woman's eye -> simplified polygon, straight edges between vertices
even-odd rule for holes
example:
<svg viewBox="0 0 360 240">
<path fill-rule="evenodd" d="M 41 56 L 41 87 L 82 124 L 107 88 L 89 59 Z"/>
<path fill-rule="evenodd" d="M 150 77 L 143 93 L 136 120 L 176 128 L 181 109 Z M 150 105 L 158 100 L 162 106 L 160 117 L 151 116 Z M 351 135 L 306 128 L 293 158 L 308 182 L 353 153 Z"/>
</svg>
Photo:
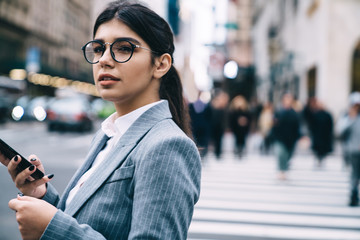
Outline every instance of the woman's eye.
<svg viewBox="0 0 360 240">
<path fill-rule="evenodd" d="M 128 53 L 132 51 L 132 48 L 128 46 L 122 45 L 124 46 L 117 46 L 112 50 L 119 53 Z"/>
<path fill-rule="evenodd" d="M 93 50 L 94 53 L 102 53 L 103 50 L 102 47 L 98 46 L 100 47 L 94 47 Z"/>
</svg>

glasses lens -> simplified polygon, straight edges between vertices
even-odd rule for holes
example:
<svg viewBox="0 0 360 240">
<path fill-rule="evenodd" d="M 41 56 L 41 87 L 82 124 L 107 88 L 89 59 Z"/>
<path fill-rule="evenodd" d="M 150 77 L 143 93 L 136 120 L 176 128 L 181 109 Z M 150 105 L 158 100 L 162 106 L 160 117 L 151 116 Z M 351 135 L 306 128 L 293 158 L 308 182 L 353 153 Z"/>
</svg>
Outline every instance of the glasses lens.
<svg viewBox="0 0 360 240">
<path fill-rule="evenodd" d="M 85 47 L 85 51 L 84 49 L 86 59 L 90 62 L 93 63 L 94 63 L 98 62 L 102 55 L 103 55 L 104 47 L 103 45 L 97 42 L 89 42 Z"/>
<path fill-rule="evenodd" d="M 133 53 L 133 47 L 129 42 L 125 41 L 116 41 L 112 46 L 112 52 L 114 57 L 116 61 L 120 62 L 124 62 L 128 61 L 131 57 Z"/>
</svg>

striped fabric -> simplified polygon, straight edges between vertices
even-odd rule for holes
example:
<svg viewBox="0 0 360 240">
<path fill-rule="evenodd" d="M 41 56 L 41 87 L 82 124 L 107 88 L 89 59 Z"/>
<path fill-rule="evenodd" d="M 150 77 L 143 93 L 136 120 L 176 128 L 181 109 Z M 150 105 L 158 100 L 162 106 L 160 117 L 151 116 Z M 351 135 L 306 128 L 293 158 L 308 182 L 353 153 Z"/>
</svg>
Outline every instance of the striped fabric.
<svg viewBox="0 0 360 240">
<path fill-rule="evenodd" d="M 107 137 L 100 131 L 96 134 L 86 161 L 77 171 L 60 199 L 54 188 L 49 183 L 47 195 L 43 199 L 57 206 L 59 210 L 47 227 L 41 239 L 172 239 L 186 239 L 195 204 L 199 197 L 200 192 L 201 162 L 196 146 L 178 127 L 172 120 L 167 100 L 144 112 L 122 137 L 103 163 L 83 185 L 69 205 L 65 209 L 65 202 L 69 192 L 80 177 L 90 166 L 97 154 L 107 141 Z"/>
</svg>

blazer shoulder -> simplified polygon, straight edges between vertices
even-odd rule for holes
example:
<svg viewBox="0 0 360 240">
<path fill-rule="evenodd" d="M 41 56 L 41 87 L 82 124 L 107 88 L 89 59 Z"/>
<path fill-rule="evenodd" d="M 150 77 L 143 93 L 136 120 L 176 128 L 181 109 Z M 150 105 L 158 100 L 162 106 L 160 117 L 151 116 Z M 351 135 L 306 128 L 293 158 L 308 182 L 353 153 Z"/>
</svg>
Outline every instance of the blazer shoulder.
<svg viewBox="0 0 360 240">
<path fill-rule="evenodd" d="M 161 151 L 166 152 L 170 154 L 176 152 L 181 155 L 193 155 L 194 158 L 197 158 L 198 153 L 198 149 L 196 145 L 193 140 L 186 135 L 176 124 L 173 120 L 169 119 L 165 119 L 158 122 L 152 126 L 146 134 L 142 137 L 138 143 L 136 148 L 136 152 L 141 154 L 147 154 L 153 151 Z"/>
<path fill-rule="evenodd" d="M 167 139 L 176 139 L 179 141 L 183 141 L 190 142 L 195 144 L 192 139 L 185 134 L 172 119 L 165 119 L 161 121 L 160 121 L 151 128 L 147 135 L 152 137 L 153 140 L 159 140 L 159 141 Z"/>
</svg>

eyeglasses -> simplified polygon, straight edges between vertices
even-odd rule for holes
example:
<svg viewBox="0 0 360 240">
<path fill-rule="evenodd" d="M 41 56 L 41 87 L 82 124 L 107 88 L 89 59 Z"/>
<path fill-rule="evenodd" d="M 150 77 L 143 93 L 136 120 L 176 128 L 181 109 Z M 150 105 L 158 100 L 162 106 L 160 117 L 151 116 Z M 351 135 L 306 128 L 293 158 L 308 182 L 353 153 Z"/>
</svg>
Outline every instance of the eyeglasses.
<svg viewBox="0 0 360 240">
<path fill-rule="evenodd" d="M 103 55 L 106 49 L 106 44 L 110 45 L 110 52 L 112 57 L 115 61 L 120 63 L 124 63 L 130 60 L 134 52 L 135 48 L 139 48 L 147 50 L 156 53 L 150 49 L 137 45 L 127 40 L 120 39 L 115 41 L 112 43 L 102 42 L 98 40 L 89 41 L 89 42 L 85 44 L 82 48 L 84 56 L 87 62 L 94 64 L 98 63 L 100 59 Z"/>
</svg>

